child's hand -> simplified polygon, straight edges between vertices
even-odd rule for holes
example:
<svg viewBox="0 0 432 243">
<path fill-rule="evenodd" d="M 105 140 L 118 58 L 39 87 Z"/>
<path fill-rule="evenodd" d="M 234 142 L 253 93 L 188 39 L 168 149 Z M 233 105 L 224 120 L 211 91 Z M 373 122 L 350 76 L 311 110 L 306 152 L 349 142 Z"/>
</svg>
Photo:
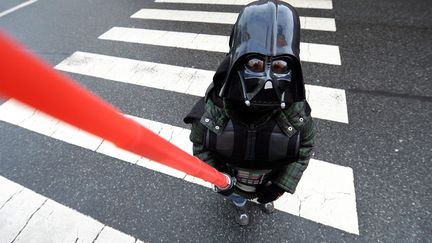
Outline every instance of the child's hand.
<svg viewBox="0 0 432 243">
<path fill-rule="evenodd" d="M 229 180 L 229 185 L 225 188 L 220 188 L 214 185 L 214 191 L 225 196 L 229 196 L 233 193 L 234 189 L 234 186 L 236 182 L 236 180 L 235 178 L 230 176 L 227 174 L 223 173 Z"/>
<path fill-rule="evenodd" d="M 258 197 L 257 201 L 262 204 L 263 204 L 274 201 L 284 194 L 285 190 L 274 184 L 270 184 L 270 185 L 259 189 L 257 192 Z"/>
</svg>

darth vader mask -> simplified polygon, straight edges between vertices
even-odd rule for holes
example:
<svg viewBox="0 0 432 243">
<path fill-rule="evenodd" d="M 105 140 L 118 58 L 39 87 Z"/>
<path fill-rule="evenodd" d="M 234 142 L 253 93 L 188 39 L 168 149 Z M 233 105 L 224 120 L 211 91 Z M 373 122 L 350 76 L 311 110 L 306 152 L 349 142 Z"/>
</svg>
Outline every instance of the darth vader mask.
<svg viewBox="0 0 432 243">
<path fill-rule="evenodd" d="M 271 57 L 254 54 L 245 57 L 243 63 L 244 63 L 237 72 L 238 80 L 235 82 L 240 84 L 242 98 L 245 100 L 245 105 L 250 106 L 251 102 L 256 106 L 270 106 L 281 105 L 281 108 L 285 108 L 286 96 L 291 96 L 290 92 L 292 89 L 292 61 L 289 56 Z"/>
<path fill-rule="evenodd" d="M 230 39 L 230 50 L 228 54 L 230 62 L 224 82 L 220 89 L 219 96 L 227 100 L 241 102 L 247 107 L 279 107 L 283 109 L 293 102 L 305 99 L 304 84 L 299 56 L 300 36 L 300 28 L 298 15 L 294 8 L 287 3 L 267 0 L 254 2 L 245 7 L 240 14 L 233 28 Z"/>
</svg>

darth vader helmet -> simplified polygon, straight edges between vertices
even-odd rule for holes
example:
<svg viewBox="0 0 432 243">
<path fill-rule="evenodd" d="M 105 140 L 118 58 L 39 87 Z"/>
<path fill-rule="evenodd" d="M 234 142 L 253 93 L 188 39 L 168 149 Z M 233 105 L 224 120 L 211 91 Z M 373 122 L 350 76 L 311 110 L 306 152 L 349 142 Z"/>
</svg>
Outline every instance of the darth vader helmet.
<svg viewBox="0 0 432 243">
<path fill-rule="evenodd" d="M 225 79 L 219 93 L 220 97 L 236 103 L 240 102 L 249 107 L 279 107 L 284 108 L 289 104 L 295 101 L 305 100 L 304 84 L 299 56 L 300 36 L 300 27 L 298 14 L 292 6 L 286 3 L 272 0 L 252 2 L 244 8 L 239 15 L 236 23 L 233 27 L 230 39 L 230 50 L 228 54 L 230 62 Z"/>
</svg>

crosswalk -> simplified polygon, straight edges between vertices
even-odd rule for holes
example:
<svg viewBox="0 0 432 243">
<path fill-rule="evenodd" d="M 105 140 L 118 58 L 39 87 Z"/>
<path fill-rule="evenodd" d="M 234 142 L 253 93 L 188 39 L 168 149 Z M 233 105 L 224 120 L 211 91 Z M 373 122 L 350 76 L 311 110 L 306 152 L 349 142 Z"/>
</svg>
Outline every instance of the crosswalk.
<svg viewBox="0 0 432 243">
<path fill-rule="evenodd" d="M 176 92 L 196 96 L 204 96 L 206 90 L 210 83 L 215 72 L 213 71 L 170 65 L 129 59 L 85 52 L 76 52 L 54 67 L 59 70 L 101 78 L 109 80 Z M 348 123 L 348 115 L 346 102 L 345 91 L 340 89 L 311 85 L 306 85 L 306 93 L 310 104 L 312 108 L 312 116 L 317 118 L 344 123 Z"/>
<path fill-rule="evenodd" d="M 218 52 L 227 53 L 229 50 L 229 36 L 213 35 L 194 33 L 171 31 L 165 31 L 145 29 L 118 27 L 114 27 L 99 37 L 99 39 L 151 45 L 199 50 L 213 52 Z M 331 45 L 301 42 L 300 47 L 301 51 L 300 56 L 301 61 L 306 62 L 311 62 L 337 65 L 341 65 L 339 50 L 338 46 Z"/>
<path fill-rule="evenodd" d="M 313 158 L 294 195 L 286 194 L 276 202 L 276 209 L 288 213 L 354 234 L 359 234 L 353 172 L 351 168 Z M 125 57 L 105 55 L 100 53 L 77 51 L 54 67 L 58 70 L 99 78 L 100 83 L 114 81 L 132 87 L 141 86 L 198 97 L 203 96 L 214 75 L 214 71 L 131 59 Z M 50 228 L 60 236 L 65 229 L 61 224 L 57 227 L 50 227 L 63 216 L 70 215 L 71 223 L 65 223 L 74 230 L 88 236 L 79 239 L 96 239 L 101 242 L 106 242 L 111 236 L 130 242 L 137 240 L 76 211 L 72 210 L 19 185 L 0 177 L 0 181 L 14 188 L 8 192 L 3 186 L 0 190 L 0 222 L 14 213 L 14 207 L 21 206 L 19 197 L 28 196 L 38 198 L 39 208 L 31 205 L 21 221 L 7 228 L 0 227 L 0 235 L 8 235 L 19 242 L 26 242 L 31 232 L 47 232 Z M 0 105 L 0 120 L 49 137 L 118 159 L 127 163 L 153 170 L 209 188 L 210 184 L 179 171 L 172 169 L 118 148 L 109 142 L 64 123 L 11 99 Z M 228 52 L 228 36 L 183 32 L 114 26 L 97 38 L 115 43 L 125 42 L 141 44 L 146 48 L 161 46 L 206 52 Z M 163 9 L 164 3 L 176 4 L 185 7 L 196 4 L 244 5 L 253 1 L 235 0 L 156 0 L 163 7 L 158 9 L 139 9 L 129 17 L 144 21 L 148 19 L 156 20 L 207 23 L 231 24 L 235 22 L 237 13 Z M 349 123 L 345 90 L 336 88 L 313 85 L 306 85 L 307 98 L 313 110 L 312 117 L 344 124 Z M 331 43 L 301 43 L 301 58 L 303 62 L 318 63 L 338 67 L 343 65 L 338 46 Z M 192 147 L 187 129 L 138 117 L 129 116 L 173 143 L 189 153 Z M 336 24 L 333 18 L 301 16 L 302 29 L 317 31 L 336 32 Z M 288 0 L 296 8 L 310 8 L 326 10 L 332 9 L 332 0 Z M 42 217 L 51 210 L 58 212 L 51 217 Z M 88 224 L 87 230 L 82 231 L 82 225 Z M 48 236 L 38 233 L 41 240 Z M 51 226 L 40 231 L 44 224 Z M 11 202 L 17 201 L 16 205 Z"/>
<path fill-rule="evenodd" d="M 155 2 L 162 3 L 170 3 L 193 4 L 205 4 L 226 5 L 246 5 L 254 1 L 252 0 L 155 0 Z M 332 9 L 333 7 L 332 0 L 283 0 L 296 8 L 301 8 L 322 9 Z"/>
<path fill-rule="evenodd" d="M 173 10 L 157 9 L 141 9 L 141 10 L 132 15 L 131 18 L 141 19 L 164 20 L 175 21 L 192 22 L 205 23 L 228 24 L 234 24 L 237 18 L 238 13 L 217 12 L 201 11 Z M 330 31 L 332 32 L 336 31 L 336 26 L 334 18 L 310 17 L 300 16 L 300 21 L 301 29 L 324 31 Z"/>
<path fill-rule="evenodd" d="M 1 237 L 0 242 L 98 242 L 96 243 L 110 242 L 141 243 L 142 241 L 123 233 L 65 206 L 5 178 L 0 175 L 0 235 Z"/>
</svg>

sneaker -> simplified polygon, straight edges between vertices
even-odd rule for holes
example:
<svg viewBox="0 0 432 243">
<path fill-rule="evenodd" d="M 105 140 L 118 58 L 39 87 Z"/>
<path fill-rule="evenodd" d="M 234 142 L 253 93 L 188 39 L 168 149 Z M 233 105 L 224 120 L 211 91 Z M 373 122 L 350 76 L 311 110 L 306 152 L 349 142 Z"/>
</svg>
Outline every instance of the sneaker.
<svg viewBox="0 0 432 243">
<path fill-rule="evenodd" d="M 274 204 L 273 202 L 269 202 L 269 203 L 262 204 L 260 205 L 263 212 L 267 214 L 270 214 L 274 212 L 275 208 L 274 209 Z"/>
<path fill-rule="evenodd" d="M 249 224 L 250 220 L 250 216 L 247 212 L 246 209 L 246 205 L 241 207 L 235 206 L 234 204 L 234 206 L 236 210 L 236 214 L 235 218 L 237 223 L 242 226 L 245 226 Z"/>
</svg>

